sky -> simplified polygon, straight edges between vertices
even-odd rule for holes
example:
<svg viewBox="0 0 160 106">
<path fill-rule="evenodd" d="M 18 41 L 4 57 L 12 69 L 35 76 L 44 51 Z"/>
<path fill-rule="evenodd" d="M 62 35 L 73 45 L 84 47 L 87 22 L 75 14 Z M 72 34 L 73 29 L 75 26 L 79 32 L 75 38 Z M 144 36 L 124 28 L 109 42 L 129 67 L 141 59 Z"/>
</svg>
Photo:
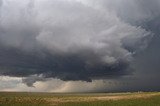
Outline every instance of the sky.
<svg viewBox="0 0 160 106">
<path fill-rule="evenodd" d="M 159 76 L 160 78 L 160 51 L 159 47 L 160 43 L 160 0 L 0 0 L 0 91 L 16 91 L 39 92 L 106 92 L 139 91 L 160 91 Z"/>
</svg>

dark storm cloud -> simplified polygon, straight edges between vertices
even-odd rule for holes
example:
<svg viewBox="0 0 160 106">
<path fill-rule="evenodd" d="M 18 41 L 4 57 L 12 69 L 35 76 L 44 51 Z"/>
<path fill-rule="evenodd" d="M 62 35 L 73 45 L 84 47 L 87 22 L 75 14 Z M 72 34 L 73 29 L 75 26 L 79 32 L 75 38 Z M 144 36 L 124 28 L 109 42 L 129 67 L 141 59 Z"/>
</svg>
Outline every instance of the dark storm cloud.
<svg viewBox="0 0 160 106">
<path fill-rule="evenodd" d="M 159 69 L 160 69 L 159 65 L 160 61 L 160 51 L 159 47 L 160 43 L 160 10 L 160 0 L 152 0 L 154 1 L 148 0 L 134 0 L 128 1 L 126 0 L 125 3 L 127 7 L 123 8 L 121 4 L 118 4 L 118 16 L 122 18 L 121 19 L 133 25 L 140 26 L 148 31 L 152 32 L 154 35 L 151 40 L 151 41 L 146 49 L 140 52 L 137 52 L 135 56 L 134 57 L 134 61 L 132 61 L 131 65 L 134 69 L 134 75 L 130 77 L 127 79 L 129 82 L 129 86 L 125 86 L 120 89 L 125 90 L 127 87 L 127 89 L 135 91 L 137 90 L 148 91 L 154 90 L 155 91 L 159 91 L 160 89 L 160 85 L 158 84 L 160 73 Z"/>
<path fill-rule="evenodd" d="M 132 64 L 135 70 L 135 81 L 131 81 L 132 84 L 136 86 L 131 88 L 133 88 L 133 90 L 137 90 L 140 89 L 144 91 L 149 90 L 159 91 L 160 89 L 160 85 L 158 84 L 160 73 L 159 68 L 160 70 L 159 62 L 160 64 L 160 51 L 159 47 L 160 43 L 160 10 L 160 1 L 158 0 L 151 1 L 149 0 L 140 0 L 140 2 L 137 1 L 137 3 L 140 9 L 140 13 L 141 19 L 139 20 L 133 20 L 132 18 L 128 18 L 128 20 L 132 20 L 131 23 L 135 25 L 140 26 L 145 29 L 153 33 L 154 35 L 152 38 L 152 39 L 148 46 L 145 50 L 140 52 L 136 54 L 134 60 Z M 131 15 L 127 14 L 129 16 L 133 17 L 134 14 Z"/>
<path fill-rule="evenodd" d="M 145 27 L 137 22 L 137 20 L 144 22 L 146 18 L 150 19 L 151 16 L 156 17 L 158 10 L 158 1 L 152 2 L 157 6 L 148 6 L 149 14 L 149 17 L 146 8 L 142 5 L 147 5 L 152 4 L 147 0 L 134 1 L 120 0 L 121 2 L 116 1 L 102 0 L 98 1 L 82 0 L 42 0 L 37 1 L 27 0 L 3 0 L 3 4 L 0 0 L 0 18 L 0 74 L 19 77 L 29 77 L 23 80 L 29 86 L 33 86 L 34 80 L 38 80 L 45 81 L 45 78 L 57 78 L 65 81 L 74 80 L 91 81 L 94 79 L 106 79 L 108 78 L 113 79 L 132 74 L 132 69 L 130 68 L 130 64 L 136 53 L 146 48 L 150 39 L 152 36 L 152 30 L 149 30 Z M 41 75 L 42 79 L 38 77 L 30 78 L 34 75 L 37 76 Z M 151 14 L 153 10 L 156 13 Z M 97 5 L 93 5 L 97 2 Z M 131 23 L 135 22 L 135 24 Z"/>
<path fill-rule="evenodd" d="M 97 63 L 93 66 L 85 63 L 87 60 L 79 54 L 71 55 L 62 55 L 64 56 L 58 55 L 54 55 L 47 53 L 39 54 L 31 52 L 32 53 L 27 53 L 18 49 L 13 48 L 1 47 L 0 58 L 0 66 L 1 70 L 0 74 L 3 75 L 15 76 L 20 77 L 25 77 L 33 75 L 38 75 L 42 74 L 44 78 L 58 78 L 66 81 L 71 80 L 79 80 L 90 81 L 93 79 L 99 79 L 109 77 L 107 78 L 119 77 L 128 74 L 127 70 L 128 66 L 128 63 L 123 62 L 119 61 L 119 63 L 111 64 L 113 65 Z M 27 81 L 29 80 L 23 80 L 25 81 L 23 82 Z M 91 52 L 90 55 L 92 55 Z"/>
</svg>

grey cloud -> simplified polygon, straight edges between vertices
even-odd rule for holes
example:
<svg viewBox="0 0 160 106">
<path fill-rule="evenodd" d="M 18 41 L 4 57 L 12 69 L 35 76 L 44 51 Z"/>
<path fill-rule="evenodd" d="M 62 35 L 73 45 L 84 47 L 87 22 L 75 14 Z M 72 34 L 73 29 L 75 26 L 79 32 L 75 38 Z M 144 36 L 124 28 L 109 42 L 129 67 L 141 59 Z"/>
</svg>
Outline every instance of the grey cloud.
<svg viewBox="0 0 160 106">
<path fill-rule="evenodd" d="M 80 55 L 74 54 L 76 55 L 67 55 L 61 56 L 56 55 L 54 56 L 50 54 L 40 54 L 36 56 L 38 54 L 28 54 L 25 52 L 20 51 L 15 49 L 3 50 L 1 48 L 0 56 L 1 54 L 1 59 L 0 63 L 1 67 L 1 75 L 7 75 L 11 76 L 24 77 L 31 76 L 37 74 L 43 74 L 42 78 L 51 78 L 53 77 L 61 79 L 66 81 L 71 80 L 79 80 L 90 81 L 93 79 L 99 79 L 109 77 L 107 78 L 119 77 L 125 75 L 129 73 L 127 69 L 129 64 L 124 62 L 121 62 L 110 65 L 99 63 L 94 64 L 94 65 L 85 63 L 87 60 L 79 54 Z"/>
<path fill-rule="evenodd" d="M 135 25 L 136 22 L 141 22 L 150 20 L 160 15 L 160 10 L 159 12 L 160 7 L 159 4 L 160 6 L 160 1 L 158 0 L 150 1 L 152 0 L 128 0 L 130 1 L 126 0 L 114 0 L 110 1 L 106 0 L 107 1 L 103 0 L 100 0 L 99 3 L 101 6 L 102 4 L 104 9 L 105 9 L 109 7 L 112 11 L 115 11 L 118 16 L 121 17 L 122 20 L 126 22 L 129 22 Z"/>
<path fill-rule="evenodd" d="M 32 75 L 26 78 L 22 78 L 22 83 L 24 83 L 29 87 L 35 87 L 33 84 L 37 81 L 46 81 L 50 79 L 44 79 L 42 75 L 36 76 L 38 75 Z"/>
<path fill-rule="evenodd" d="M 124 4 L 120 5 L 115 1 L 113 2 L 100 0 L 97 8 L 94 4 L 95 1 L 88 1 L 79 0 L 75 1 L 71 0 L 56 0 L 52 1 L 48 0 L 31 1 L 25 0 L 5 0 L 1 6 L 0 29 L 0 74 L 5 75 L 21 77 L 29 77 L 29 79 L 24 79 L 23 82 L 27 83 L 30 87 L 35 81 L 33 80 L 41 80 L 38 78 L 31 78 L 32 75 L 43 75 L 43 78 L 58 78 L 65 81 L 74 80 L 91 81 L 95 79 L 105 79 L 109 78 L 112 79 L 121 77 L 126 75 L 130 75 L 133 71 L 130 67 L 131 62 L 137 52 L 147 47 L 148 43 L 152 36 L 152 32 L 137 24 L 134 27 L 131 23 L 127 23 L 123 20 L 129 20 L 124 18 L 126 16 L 133 16 L 124 11 L 130 11 L 139 6 L 136 10 L 141 10 L 141 1 L 134 1 L 135 5 L 130 8 L 131 2 L 123 0 Z M 141 14 L 146 17 L 142 13 L 146 14 L 144 10 L 133 15 Z M 110 4 L 115 5 L 115 8 L 106 7 Z M 122 8 L 120 10 L 125 13 L 115 14 L 115 12 L 120 13 L 118 8 Z M 121 7 L 126 3 L 130 3 L 125 7 Z M 138 20 L 142 20 L 136 17 L 132 17 Z M 151 7 L 148 9 L 152 11 Z M 16 5 L 17 2 L 20 5 Z"/>
<path fill-rule="evenodd" d="M 154 34 L 154 36 L 151 41 L 149 46 L 143 52 L 139 53 L 137 53 L 135 58 L 132 64 L 136 71 L 135 72 L 135 76 L 139 78 L 136 78 L 142 80 L 142 82 L 138 85 L 145 89 L 156 90 L 158 91 L 160 88 L 159 82 L 160 70 L 159 72 L 160 66 L 159 67 L 160 57 L 160 51 L 159 47 L 160 43 L 159 44 L 160 38 L 160 30 L 159 32 L 160 25 L 159 23 L 160 21 L 158 17 L 157 17 L 147 22 L 143 23 L 143 27 L 144 27 L 148 30 L 152 31 Z M 135 81 L 138 82 L 140 81 Z M 143 86 L 144 84 L 144 88 Z M 149 89 L 148 87 L 149 85 Z"/>
</svg>

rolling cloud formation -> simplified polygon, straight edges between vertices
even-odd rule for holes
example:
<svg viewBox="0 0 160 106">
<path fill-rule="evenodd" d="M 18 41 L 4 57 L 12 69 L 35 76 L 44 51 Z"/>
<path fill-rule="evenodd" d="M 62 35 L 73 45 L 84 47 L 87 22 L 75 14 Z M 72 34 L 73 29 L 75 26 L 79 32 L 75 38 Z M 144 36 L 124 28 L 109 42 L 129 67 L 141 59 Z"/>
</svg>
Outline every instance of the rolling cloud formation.
<svg viewBox="0 0 160 106">
<path fill-rule="evenodd" d="M 48 0 L 0 0 L 0 75 L 4 75 L 16 77 L 27 77 L 31 80 L 26 79 L 22 80 L 30 87 L 35 81 L 29 77 L 36 75 L 42 77 L 34 80 L 43 81 L 48 78 L 57 78 L 66 81 L 90 81 L 98 79 L 112 79 L 121 77 L 131 75 L 134 70 L 130 65 L 132 61 L 139 52 L 143 51 L 147 47 L 153 36 L 156 32 L 151 29 L 146 23 L 157 18 L 160 14 L 160 1 L 158 0 L 153 1 L 149 0 L 118 0 L 120 1 L 112 0 Z"/>
</svg>

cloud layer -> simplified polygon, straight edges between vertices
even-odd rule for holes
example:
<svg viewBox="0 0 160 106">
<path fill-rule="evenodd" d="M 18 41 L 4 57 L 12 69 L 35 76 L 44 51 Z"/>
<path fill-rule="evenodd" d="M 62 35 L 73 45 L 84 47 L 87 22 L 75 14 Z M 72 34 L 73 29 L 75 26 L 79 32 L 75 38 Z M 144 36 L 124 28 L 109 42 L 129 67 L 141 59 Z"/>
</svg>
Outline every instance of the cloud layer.
<svg viewBox="0 0 160 106">
<path fill-rule="evenodd" d="M 117 1 L 103 0 L 96 1 L 96 0 L 34 0 L 1 0 L 0 3 L 0 75 L 4 75 L 16 77 L 23 77 L 27 79 L 22 80 L 29 86 L 33 86 L 34 81 L 46 81 L 47 78 L 57 78 L 66 81 L 87 81 L 89 82 L 93 80 L 104 79 L 114 79 L 133 74 L 135 72 L 131 67 L 131 63 L 135 55 L 146 48 L 154 32 L 144 24 L 149 21 L 154 19 L 159 16 L 159 0 L 152 2 L 149 0 L 121 0 Z"/>
</svg>

